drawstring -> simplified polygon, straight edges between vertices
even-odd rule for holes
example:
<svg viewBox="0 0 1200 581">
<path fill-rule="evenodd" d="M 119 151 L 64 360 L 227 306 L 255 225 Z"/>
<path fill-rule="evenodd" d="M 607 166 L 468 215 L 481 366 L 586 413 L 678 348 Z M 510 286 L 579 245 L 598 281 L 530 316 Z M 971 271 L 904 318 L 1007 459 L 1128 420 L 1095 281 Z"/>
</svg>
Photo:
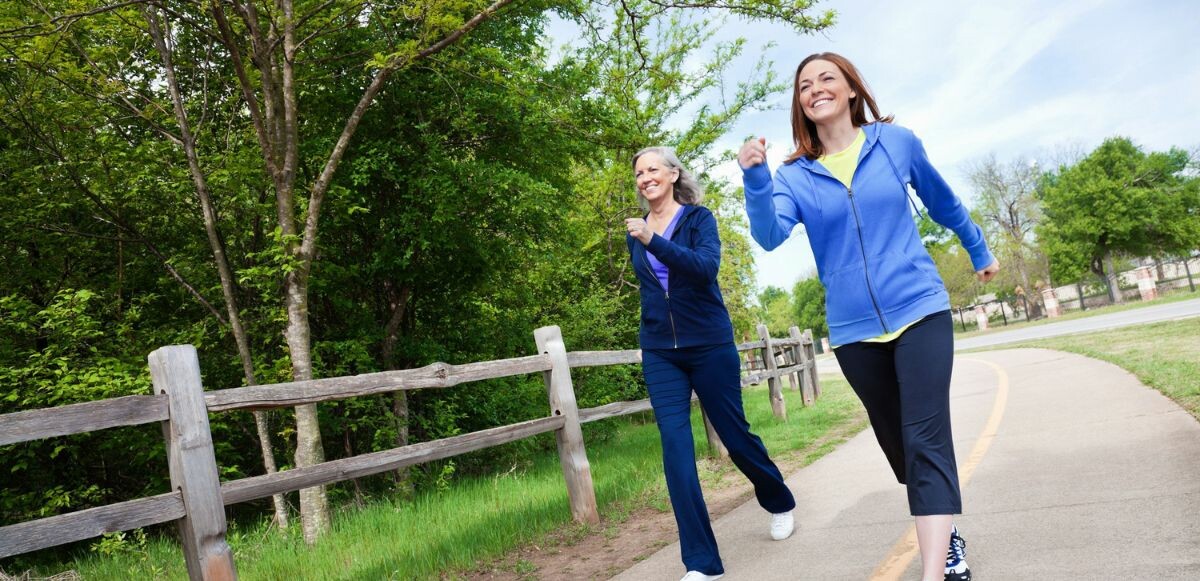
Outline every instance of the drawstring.
<svg viewBox="0 0 1200 581">
<path fill-rule="evenodd" d="M 877 142 L 880 148 L 884 153 L 885 157 L 887 158 L 895 176 L 900 183 L 905 192 L 906 197 L 919 217 L 923 219 L 924 215 L 911 196 L 908 191 L 908 184 L 904 181 L 899 172 L 897 167 L 886 148 L 883 145 L 883 140 L 879 139 Z"/>
</svg>

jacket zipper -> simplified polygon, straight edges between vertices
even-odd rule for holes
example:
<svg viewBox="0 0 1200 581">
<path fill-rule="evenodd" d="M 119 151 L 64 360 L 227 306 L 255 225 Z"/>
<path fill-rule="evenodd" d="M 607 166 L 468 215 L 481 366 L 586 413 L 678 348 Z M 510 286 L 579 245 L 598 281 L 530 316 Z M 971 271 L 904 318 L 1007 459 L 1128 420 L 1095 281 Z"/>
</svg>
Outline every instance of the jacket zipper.
<svg viewBox="0 0 1200 581">
<path fill-rule="evenodd" d="M 678 346 L 677 334 L 673 318 L 673 312 L 670 305 L 669 292 L 663 287 L 661 282 L 657 277 L 645 256 L 643 261 L 651 277 L 663 292 L 668 312 L 669 323 L 672 331 L 673 343 L 673 348 L 677 350 Z M 676 224 L 676 232 L 682 226 L 682 222 L 687 216 L 680 216 L 680 222 Z M 644 255 L 649 253 L 646 248 L 643 244 L 642 249 Z M 679 211 L 683 211 L 682 207 Z"/>
<path fill-rule="evenodd" d="M 860 243 L 860 248 L 864 262 L 864 274 L 866 281 L 868 293 L 871 299 L 874 308 L 886 334 L 891 332 L 884 318 L 872 285 L 869 273 L 869 264 L 867 254 L 865 250 L 865 242 L 863 236 L 861 223 L 854 198 L 852 189 L 849 187 L 846 188 L 849 200 L 855 220 L 856 230 Z"/>
</svg>

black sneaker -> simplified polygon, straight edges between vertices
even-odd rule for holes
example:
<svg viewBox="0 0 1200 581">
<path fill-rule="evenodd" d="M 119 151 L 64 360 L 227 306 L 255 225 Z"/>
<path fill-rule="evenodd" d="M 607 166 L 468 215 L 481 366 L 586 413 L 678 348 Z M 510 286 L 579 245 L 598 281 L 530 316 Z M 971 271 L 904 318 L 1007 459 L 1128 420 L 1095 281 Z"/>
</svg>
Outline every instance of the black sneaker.
<svg viewBox="0 0 1200 581">
<path fill-rule="evenodd" d="M 959 534 L 957 528 L 952 525 L 952 529 L 946 562 L 944 580 L 947 581 L 971 581 L 971 576 L 970 570 L 965 560 L 965 541 Z"/>
</svg>

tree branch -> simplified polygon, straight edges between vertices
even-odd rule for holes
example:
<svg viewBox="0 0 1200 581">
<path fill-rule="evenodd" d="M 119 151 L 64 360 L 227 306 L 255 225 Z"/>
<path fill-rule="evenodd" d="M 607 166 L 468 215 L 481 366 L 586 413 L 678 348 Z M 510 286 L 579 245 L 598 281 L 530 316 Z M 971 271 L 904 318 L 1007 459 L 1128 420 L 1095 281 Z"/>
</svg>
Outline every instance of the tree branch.
<svg viewBox="0 0 1200 581">
<path fill-rule="evenodd" d="M 13 39 L 28 38 L 53 34 L 64 30 L 80 19 L 95 15 L 104 13 L 139 4 L 156 4 L 158 0 L 127 0 L 127 1 L 99 7 L 91 10 L 54 17 L 45 22 L 36 23 L 9 29 L 0 30 L 0 38 L 9 38 Z M 53 30 L 30 33 L 24 32 L 56 24 Z"/>
<path fill-rule="evenodd" d="M 412 63 L 436 54 L 451 45 L 514 0 L 497 0 L 440 41 L 417 53 L 414 57 L 397 59 L 378 71 L 360 99 L 347 121 L 321 173 L 310 189 L 309 209 L 299 256 L 303 262 L 302 268 L 307 271 L 315 255 L 317 226 L 320 207 L 337 168 L 364 114 L 393 72 Z"/>
</svg>

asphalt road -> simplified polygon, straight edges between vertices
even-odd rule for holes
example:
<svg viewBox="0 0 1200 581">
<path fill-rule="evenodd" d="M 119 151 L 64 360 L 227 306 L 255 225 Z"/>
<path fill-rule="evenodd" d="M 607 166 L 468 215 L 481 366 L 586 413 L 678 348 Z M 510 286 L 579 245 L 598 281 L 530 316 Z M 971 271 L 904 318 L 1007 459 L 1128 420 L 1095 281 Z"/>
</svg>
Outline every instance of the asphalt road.
<svg viewBox="0 0 1200 581">
<path fill-rule="evenodd" d="M 965 350 L 1006 344 L 1071 334 L 1095 331 L 1153 322 L 1186 318 L 1200 316 L 1200 298 L 1184 301 L 1157 305 L 1055 323 L 1050 323 L 1005 331 L 1002 327 L 995 328 L 990 333 L 956 341 L 956 350 Z"/>
</svg>

